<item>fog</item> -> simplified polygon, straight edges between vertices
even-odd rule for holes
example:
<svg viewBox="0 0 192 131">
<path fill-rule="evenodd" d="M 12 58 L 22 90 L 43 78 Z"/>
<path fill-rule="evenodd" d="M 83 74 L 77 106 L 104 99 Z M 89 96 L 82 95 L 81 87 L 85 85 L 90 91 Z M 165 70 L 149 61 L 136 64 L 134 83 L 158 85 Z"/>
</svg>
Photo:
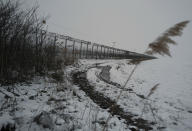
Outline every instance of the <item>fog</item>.
<svg viewBox="0 0 192 131">
<path fill-rule="evenodd" d="M 39 10 L 40 15 L 49 17 L 47 20 L 46 27 L 47 25 L 49 31 L 57 32 L 63 34 L 71 36 L 77 38 L 98 43 L 116 47 L 119 48 L 142 53 L 146 49 L 148 44 L 154 40 L 162 33 L 168 28 L 179 22 L 192 19 L 192 0 L 141 0 L 77 0 L 24 0 L 25 7 L 29 8 L 33 5 L 40 5 Z M 176 42 L 178 43 L 178 47 L 173 47 L 173 56 L 176 55 L 181 58 L 184 56 L 192 58 L 191 51 L 192 46 L 191 42 L 192 40 L 191 36 L 192 32 L 192 24 L 190 23 L 184 30 L 183 36 L 176 38 Z M 116 42 L 115 46 L 112 42 Z"/>
</svg>

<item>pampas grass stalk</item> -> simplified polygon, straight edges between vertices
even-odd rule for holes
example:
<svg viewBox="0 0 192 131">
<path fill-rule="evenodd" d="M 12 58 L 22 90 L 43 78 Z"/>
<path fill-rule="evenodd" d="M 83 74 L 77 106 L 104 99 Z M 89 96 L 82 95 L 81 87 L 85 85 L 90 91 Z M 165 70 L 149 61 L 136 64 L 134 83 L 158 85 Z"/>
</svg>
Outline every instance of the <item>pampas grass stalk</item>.
<svg viewBox="0 0 192 131">
<path fill-rule="evenodd" d="M 160 36 L 154 41 L 148 45 L 148 46 L 145 52 L 144 53 L 149 55 L 153 55 L 158 54 L 163 55 L 161 56 L 167 55 L 171 57 L 171 52 L 170 54 L 169 46 L 170 44 L 174 45 L 178 44 L 175 41 L 170 38 L 171 37 L 180 36 L 182 35 L 182 31 L 190 21 L 184 21 L 176 24 L 172 27 L 167 30 Z M 133 60 L 132 63 L 136 65 L 134 67 L 133 69 L 129 75 L 125 83 L 122 88 L 122 89 L 116 99 L 116 103 L 117 103 L 121 96 L 124 89 L 130 80 L 134 73 L 137 68 L 142 61 L 140 60 Z M 149 98 L 150 96 L 150 95 L 154 93 L 159 84 L 155 86 L 154 85 L 154 89 L 153 87 L 148 95 Z M 106 121 L 106 123 L 103 128 L 103 131 L 105 131 L 109 121 L 111 117 L 111 115 L 109 115 Z M 113 109 L 114 105 L 111 105 L 111 109 Z"/>
</svg>

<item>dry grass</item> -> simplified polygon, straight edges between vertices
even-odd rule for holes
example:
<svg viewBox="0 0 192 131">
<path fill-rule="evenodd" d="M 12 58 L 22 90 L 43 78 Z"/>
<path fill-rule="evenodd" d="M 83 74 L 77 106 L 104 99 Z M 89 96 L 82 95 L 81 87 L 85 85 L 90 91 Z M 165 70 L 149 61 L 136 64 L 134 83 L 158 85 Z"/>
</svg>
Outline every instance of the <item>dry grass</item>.
<svg viewBox="0 0 192 131">
<path fill-rule="evenodd" d="M 166 31 L 159 37 L 153 42 L 149 44 L 148 48 L 145 53 L 148 54 L 152 55 L 156 54 L 165 55 L 171 56 L 171 54 L 169 48 L 169 44 L 176 45 L 177 43 L 169 37 L 180 36 L 182 35 L 182 31 L 185 26 L 186 28 L 186 25 L 190 22 L 188 21 L 184 21 L 179 23 L 178 23 L 174 25 L 174 26 L 170 28 Z"/>
<path fill-rule="evenodd" d="M 149 95 L 148 93 L 147 98 L 149 98 L 156 90 L 160 84 L 159 83 L 155 85 L 150 89 Z"/>
<path fill-rule="evenodd" d="M 176 42 L 169 37 L 180 36 L 182 35 L 182 31 L 186 25 L 190 22 L 188 21 L 184 21 L 179 23 L 178 23 L 174 25 L 174 26 L 170 28 L 166 31 L 159 37 L 153 42 L 149 44 L 147 50 L 144 52 L 149 55 L 159 54 L 163 56 L 166 55 L 171 56 L 171 55 L 169 48 L 169 44 L 176 45 Z M 121 95 L 124 89 L 130 80 L 138 66 L 142 61 L 143 60 L 133 60 L 132 64 L 135 64 L 135 66 L 129 75 L 118 96 L 116 99 L 116 104 L 120 98 Z M 158 88 L 159 84 L 157 84 L 152 88 L 151 88 L 150 92 L 147 97 L 147 98 L 151 96 L 157 88 Z M 109 120 L 110 122 L 111 115 L 109 115 L 106 121 L 106 123 L 104 127 L 103 126 L 103 131 L 105 131 L 107 127 Z M 112 106 L 111 104 L 111 109 L 115 108 L 114 107 L 114 103 Z M 154 116 L 153 110 L 151 109 L 153 116 Z"/>
</svg>

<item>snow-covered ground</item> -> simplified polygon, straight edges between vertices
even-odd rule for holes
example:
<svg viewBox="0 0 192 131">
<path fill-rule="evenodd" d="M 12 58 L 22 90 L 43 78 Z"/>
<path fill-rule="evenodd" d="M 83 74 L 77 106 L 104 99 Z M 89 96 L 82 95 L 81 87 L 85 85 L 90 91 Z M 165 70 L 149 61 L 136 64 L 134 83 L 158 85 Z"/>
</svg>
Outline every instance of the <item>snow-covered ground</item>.
<svg viewBox="0 0 192 131">
<path fill-rule="evenodd" d="M 0 128 L 7 125 L 8 123 L 16 126 L 16 131 L 37 131 L 44 130 L 51 131 L 49 130 L 60 131 L 79 130 L 79 131 L 102 130 L 106 120 L 109 115 L 108 111 L 102 109 L 97 105 L 77 86 L 72 83 L 70 76 L 68 76 L 72 71 L 77 70 L 82 70 L 86 69 L 94 64 L 95 62 L 90 60 L 83 64 L 83 62 L 79 62 L 79 68 L 71 67 L 67 67 L 65 79 L 63 83 L 58 83 L 51 78 L 35 77 L 31 84 L 25 84 L 23 83 L 12 86 L 1 86 L 0 91 Z M 126 125 L 122 122 L 125 120 L 120 120 L 114 116 L 108 124 L 108 130 L 114 131 L 119 130 L 126 129 Z"/>
<path fill-rule="evenodd" d="M 169 131 L 174 130 L 172 131 L 188 130 L 188 131 L 192 130 L 192 100 L 191 102 L 192 96 L 192 72 L 191 67 L 192 69 L 192 64 L 190 60 L 186 61 L 183 62 L 178 59 L 166 58 L 163 57 L 156 60 L 155 60 L 144 62 L 140 66 L 136 71 L 136 72 L 131 82 L 127 86 L 131 84 L 136 85 L 133 89 L 137 92 L 144 94 L 147 94 L 151 87 L 158 83 L 160 84 L 158 88 L 155 92 L 150 98 L 150 99 L 154 101 L 154 106 L 156 106 L 157 110 L 157 115 L 162 119 L 164 124 L 168 127 L 165 129 Z M 140 83 L 139 85 L 136 83 Z"/>
<path fill-rule="evenodd" d="M 162 57 L 158 59 L 144 62 L 139 65 L 134 74 L 132 78 L 126 86 L 125 88 L 129 88 L 133 89 L 134 93 L 131 93 L 127 91 L 123 92 L 118 102 L 125 111 L 134 113 L 140 116 L 145 119 L 157 122 L 158 123 L 156 127 L 157 130 L 178 131 L 184 130 L 187 131 L 192 131 L 192 100 L 191 102 L 192 94 L 192 87 L 191 89 L 192 81 L 192 65 L 191 61 L 180 62 L 178 59 Z M 125 82 L 129 74 L 134 65 L 128 65 L 126 59 L 121 61 L 115 61 L 103 64 L 104 65 L 110 65 L 112 68 L 110 72 L 111 81 L 124 85 Z M 88 77 L 90 82 L 96 84 L 97 90 L 105 94 L 112 99 L 116 99 L 121 89 L 110 87 L 103 86 L 104 82 L 98 82 L 97 78 L 94 76 L 94 72 L 98 73 L 101 71 L 97 69 L 93 69 L 88 72 Z M 159 84 L 158 88 L 154 92 L 149 98 L 149 100 L 144 100 L 135 95 L 135 93 L 141 95 L 147 96 L 149 93 L 151 88 L 157 84 Z"/>
<path fill-rule="evenodd" d="M 16 124 L 16 129 L 23 131 L 30 130 L 28 131 L 37 130 L 78 130 L 82 131 L 97 130 L 102 130 L 106 120 L 110 114 L 107 109 L 102 109 L 87 96 L 85 92 L 76 85 L 70 82 L 70 77 L 61 84 L 55 82 L 49 78 L 44 79 L 37 76 L 32 82 L 32 84 L 22 84 L 15 85 L 14 91 L 9 87 L 0 87 L 0 127 L 8 123 Z M 191 61 L 180 62 L 178 59 L 162 57 L 158 59 L 142 62 L 135 71 L 133 76 L 126 86 L 117 103 L 125 112 L 158 124 L 152 125 L 154 130 L 173 131 L 179 131 L 183 130 L 188 131 L 192 131 L 192 91 L 191 87 L 192 83 L 192 70 L 191 72 L 192 65 Z M 116 100 L 119 94 L 122 89 L 102 81 L 98 76 L 102 69 L 94 66 L 98 65 L 101 67 L 108 65 L 112 67 L 110 70 L 110 80 L 123 86 L 134 66 L 129 64 L 128 65 L 129 60 L 82 60 L 74 67 L 68 67 L 66 74 L 70 74 L 71 71 L 78 70 L 87 70 L 87 79 L 94 88 L 96 90 L 112 100 Z M 108 123 L 108 130 L 117 131 L 129 130 L 130 126 L 127 126 L 124 119 L 118 119 L 118 116 L 113 116 Z M 144 99 L 138 96 L 138 95 L 147 97 L 152 87 L 157 84 L 160 85 L 148 99 Z M 45 112 L 40 125 L 35 118 L 43 112 Z M 5 96 L 6 93 L 10 97 Z M 44 123 L 50 123 L 47 125 Z M 46 128 L 43 128 L 43 124 Z"/>
</svg>

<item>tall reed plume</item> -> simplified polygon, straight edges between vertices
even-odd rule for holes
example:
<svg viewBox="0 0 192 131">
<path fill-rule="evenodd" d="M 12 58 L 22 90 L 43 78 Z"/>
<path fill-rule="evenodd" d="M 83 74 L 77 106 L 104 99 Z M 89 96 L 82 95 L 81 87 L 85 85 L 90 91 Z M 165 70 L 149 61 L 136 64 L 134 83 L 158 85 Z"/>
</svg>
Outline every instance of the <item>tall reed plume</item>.
<svg viewBox="0 0 192 131">
<path fill-rule="evenodd" d="M 182 35 L 182 31 L 186 25 L 190 22 L 188 21 L 184 21 L 179 23 L 176 24 L 172 27 L 167 30 L 159 37 L 153 42 L 149 44 L 145 52 L 145 54 L 151 55 L 158 54 L 162 55 L 162 56 L 166 55 L 171 56 L 171 55 L 169 48 L 169 44 L 176 45 L 176 42 L 169 37 L 180 36 Z M 136 65 L 135 66 L 129 75 L 122 88 L 122 89 L 116 99 L 116 103 L 117 103 L 121 96 L 124 89 L 130 80 L 138 66 L 143 60 L 141 59 L 136 59 L 138 60 L 133 60 L 129 62 Z M 147 96 L 147 98 L 151 96 L 157 88 L 158 88 L 159 84 L 157 84 L 152 88 L 151 88 L 150 92 Z M 105 131 L 109 121 L 111 117 L 111 115 L 109 115 L 106 121 L 106 123 L 103 128 L 103 131 Z M 113 109 L 113 107 L 115 106 L 111 105 L 111 109 Z"/>
<path fill-rule="evenodd" d="M 169 37 L 180 36 L 182 35 L 182 31 L 185 26 L 186 28 L 186 25 L 190 22 L 188 21 L 184 21 L 176 24 L 172 27 L 167 30 L 159 37 L 153 42 L 149 44 L 147 49 L 145 53 L 151 55 L 158 54 L 162 55 L 166 55 L 171 56 L 171 54 L 169 48 L 169 44 L 176 45 L 177 43 Z"/>
</svg>

